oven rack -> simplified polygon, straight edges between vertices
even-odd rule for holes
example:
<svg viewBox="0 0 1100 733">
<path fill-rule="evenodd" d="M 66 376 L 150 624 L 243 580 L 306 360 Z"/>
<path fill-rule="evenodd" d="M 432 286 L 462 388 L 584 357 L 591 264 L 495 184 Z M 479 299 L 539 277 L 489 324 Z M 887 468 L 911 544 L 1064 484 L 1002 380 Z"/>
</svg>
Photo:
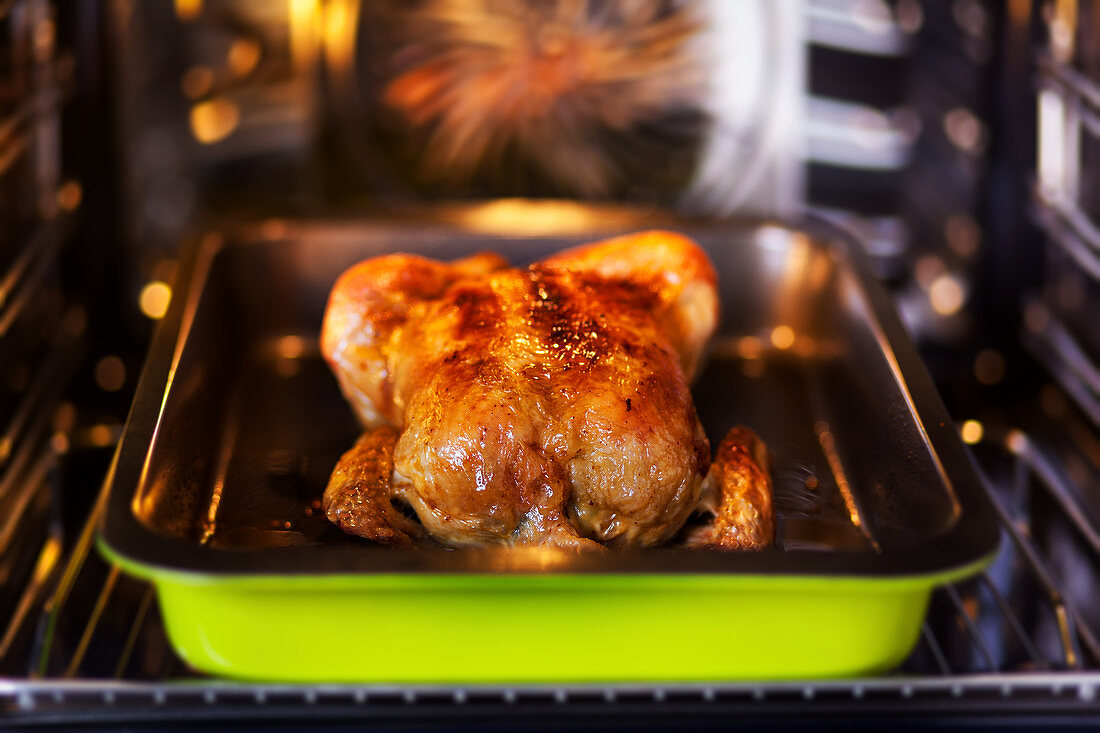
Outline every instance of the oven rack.
<svg viewBox="0 0 1100 733">
<path fill-rule="evenodd" d="M 1070 64 L 1044 52 L 1037 59 L 1038 112 L 1039 118 L 1038 179 L 1033 192 L 1033 216 L 1047 240 L 1047 269 L 1042 295 L 1025 301 L 1024 344 L 1049 371 L 1096 428 L 1100 430 L 1100 345 L 1079 335 L 1095 333 L 1095 323 L 1089 315 L 1100 301 L 1100 222 L 1096 221 L 1095 203 L 1085 200 L 1097 190 L 1096 171 L 1086 166 L 1085 147 L 1100 147 L 1100 83 Z"/>
<path fill-rule="evenodd" d="M 59 508 L 58 458 L 68 440 L 69 420 L 56 412 L 84 349 L 87 316 L 82 304 L 62 292 L 59 269 L 73 227 L 72 212 L 80 203 L 79 185 L 62 183 L 60 163 L 60 114 L 71 92 L 72 58 L 57 49 L 54 10 L 46 0 L 0 3 L 0 64 L 5 74 L 0 96 L 0 215 L 6 224 L 0 235 L 0 487 L 0 615 L 11 621 L 0 639 L 0 659 L 10 656 L 15 639 L 10 630 L 35 610 L 23 585 L 43 587 L 62 559 L 62 541 L 49 519 Z M 37 568 L 29 565 L 35 558 L 24 550 L 42 547 Z"/>
<path fill-rule="evenodd" d="M 1028 325 L 1022 338 L 1023 343 L 1072 398 L 1079 408 L 1096 426 L 1100 428 L 1100 370 L 1059 317 L 1050 312 L 1040 299 L 1027 299 L 1025 308 L 1031 312 L 1034 321 Z"/>
<path fill-rule="evenodd" d="M 1056 714 L 1063 717 L 1049 722 L 1054 729 L 1068 720 L 1096 720 L 1097 676 L 1075 672 L 1061 675 L 1021 674 L 1006 682 L 1001 675 L 978 675 L 964 679 L 923 678 L 845 682 L 690 685 L 543 686 L 447 688 L 424 686 L 414 688 L 334 686 L 303 688 L 299 686 L 212 683 L 201 686 L 73 681 L 26 684 L 15 693 L 10 715 L 21 722 L 78 723 L 241 721 L 308 721 L 313 724 L 326 720 L 445 722 L 449 725 L 533 716 L 544 725 L 578 719 L 590 722 L 613 717 L 617 723 L 642 720 L 652 725 L 671 718 L 682 724 L 737 717 L 741 721 L 778 716 L 826 721 L 833 717 L 857 715 L 869 722 L 875 714 L 923 719 L 972 719 L 977 715 L 993 713 L 1007 717 Z"/>
<path fill-rule="evenodd" d="M 420 687 L 259 685 L 201 678 L 190 671 L 169 652 L 151 588 L 108 567 L 92 548 L 98 508 L 73 533 L 61 509 L 85 488 L 64 472 L 82 455 L 78 437 L 45 421 L 60 397 L 79 348 L 80 310 L 68 311 L 74 334 L 50 346 L 16 410 L 0 426 L 0 513 L 11 496 L 20 496 L 18 513 L 0 517 L 0 584 L 0 724 L 266 721 L 269 728 L 280 722 L 332 720 L 479 722 L 506 717 L 607 727 L 610 721 L 673 722 L 698 721 L 746 723 L 777 715 L 811 721 L 857 717 L 866 726 L 876 713 L 915 720 L 949 716 L 973 726 L 981 714 L 1008 723 L 1042 715 L 1045 728 L 1067 719 L 1100 721 L 1096 620 L 1064 557 L 1067 533 L 1095 579 L 1097 556 L 1087 528 L 1096 526 L 1081 498 L 1089 485 L 1069 477 L 1053 447 L 1022 433 L 985 427 L 988 439 L 974 448 L 1002 521 L 1005 543 L 995 564 L 976 579 L 937 592 L 917 650 L 896 673 L 875 679 L 707 685 L 667 685 Z M 1052 241 L 1094 278 L 1100 279 L 1100 257 L 1075 199 L 1067 198 L 1038 199 L 1038 215 Z M 0 292 L 0 319 L 27 310 L 9 310 L 20 297 L 50 283 L 57 241 L 44 225 L 31 247 L 19 246 L 26 263 L 4 271 L 1 282 L 16 285 Z M 1089 362 L 1074 361 L 1083 347 L 1057 339 L 1032 349 L 1086 415 Z M 1069 67 L 1047 59 L 1052 88 L 1081 103 L 1083 133 L 1096 135 L 1096 84 Z M 0 125 L 0 180 L 15 173 L 13 164 L 43 138 L 24 135 L 5 137 L 8 121 Z M 53 117 L 58 98 L 44 95 L 6 119 L 19 126 Z M 50 5 L 44 0 L 0 1 L 0 20 L 16 5 L 38 13 Z M 1051 535 L 1046 526 L 1051 518 L 1069 532 Z M 3 337 L 0 357 L 7 358 L 14 341 Z M 45 278 L 29 281 L 24 275 L 41 271 Z M 1051 437 L 1032 425 L 1033 436 Z"/>
<path fill-rule="evenodd" d="M 256 684 L 207 678 L 192 672 L 169 651 L 152 587 L 106 564 L 92 548 L 104 494 L 97 500 L 72 548 L 60 562 L 58 532 L 48 532 L 39 552 L 36 572 L 23 589 L 19 613 L 6 620 L 4 652 L 11 658 L 0 657 L 6 677 L 0 678 L 0 707 L 10 719 L 28 722 L 184 721 L 277 718 L 466 719 L 538 713 L 558 720 L 585 715 L 679 715 L 694 719 L 729 714 L 833 716 L 880 713 L 946 717 L 986 712 L 1100 718 L 1100 643 L 1087 607 L 1051 560 L 1035 518 L 1053 509 L 1087 549 L 1086 567 L 1100 560 L 1095 523 L 1081 499 L 1082 488 L 1065 474 L 1053 453 L 1018 430 L 989 428 L 989 439 L 974 447 L 980 474 L 989 491 L 1003 530 L 1002 549 L 993 565 L 975 578 L 936 591 L 917 649 L 897 671 L 878 678 L 757 683 L 564 685 L 389 686 Z"/>
</svg>

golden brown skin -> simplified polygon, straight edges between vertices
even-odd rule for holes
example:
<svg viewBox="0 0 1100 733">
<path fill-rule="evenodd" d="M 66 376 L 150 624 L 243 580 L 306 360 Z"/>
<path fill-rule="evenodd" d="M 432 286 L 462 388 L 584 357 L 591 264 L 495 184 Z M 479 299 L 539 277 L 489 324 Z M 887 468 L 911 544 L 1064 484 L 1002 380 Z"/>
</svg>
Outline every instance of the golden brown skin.
<svg viewBox="0 0 1100 733">
<path fill-rule="evenodd" d="M 714 271 L 706 255 L 689 239 L 667 232 L 647 232 L 571 249 L 524 269 L 509 268 L 497 255 L 483 254 L 448 264 L 408 255 L 391 255 L 362 262 L 343 274 L 332 291 L 322 331 L 322 351 L 369 434 L 342 459 L 324 494 L 327 515 L 347 531 L 388 544 L 404 544 L 411 538 L 402 515 L 389 505 L 390 496 L 406 500 L 431 536 L 453 546 L 544 543 L 567 547 L 597 547 L 594 542 L 647 547 L 675 536 L 699 502 L 709 462 L 709 444 L 696 416 L 688 385 L 718 318 Z M 368 431 L 389 426 L 393 465 L 388 492 L 382 488 L 388 464 L 375 456 L 377 442 Z"/>
<path fill-rule="evenodd" d="M 691 533 L 686 542 L 687 546 L 729 550 L 760 550 L 772 544 L 775 536 L 775 518 L 772 499 L 772 489 L 766 446 L 749 428 L 739 426 L 731 429 L 720 443 L 711 466 L 699 508 L 714 515 L 713 521 Z"/>
<path fill-rule="evenodd" d="M 341 457 L 330 478 L 330 485 L 338 487 L 336 491 L 326 491 L 323 498 L 323 507 L 327 518 L 346 532 L 389 545 L 407 546 L 424 534 L 419 525 L 405 517 L 392 503 L 393 448 L 398 433 L 390 426 L 382 426 L 367 431 L 358 439 L 353 447 Z"/>
</svg>

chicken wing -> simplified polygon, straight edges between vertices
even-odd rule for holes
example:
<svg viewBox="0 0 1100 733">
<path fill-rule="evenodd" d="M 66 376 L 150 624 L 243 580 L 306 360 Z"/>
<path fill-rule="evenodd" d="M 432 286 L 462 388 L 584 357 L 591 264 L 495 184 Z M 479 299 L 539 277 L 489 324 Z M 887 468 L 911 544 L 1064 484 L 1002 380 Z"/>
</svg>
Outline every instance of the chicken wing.
<svg viewBox="0 0 1100 733">
<path fill-rule="evenodd" d="M 718 446 L 699 504 L 699 510 L 712 516 L 712 521 L 694 530 L 686 539 L 686 546 L 714 549 L 758 550 L 768 546 L 774 541 L 775 525 L 769 464 L 766 447 L 752 431 L 741 425 L 730 430 Z"/>
</svg>

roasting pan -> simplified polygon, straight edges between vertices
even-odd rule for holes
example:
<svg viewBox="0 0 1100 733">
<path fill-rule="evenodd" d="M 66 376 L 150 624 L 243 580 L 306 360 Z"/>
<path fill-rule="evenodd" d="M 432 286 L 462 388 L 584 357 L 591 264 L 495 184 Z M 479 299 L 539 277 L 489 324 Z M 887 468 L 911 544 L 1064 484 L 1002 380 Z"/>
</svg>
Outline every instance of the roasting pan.
<svg viewBox="0 0 1100 733">
<path fill-rule="evenodd" d="M 198 671 L 257 680 L 403 683 L 766 679 L 854 675 L 890 670 L 907 656 L 917 639 L 932 589 L 981 569 L 995 551 L 1000 536 L 990 507 L 959 438 L 885 294 L 872 282 L 853 243 L 820 222 L 696 222 L 647 213 L 530 205 L 515 217 L 486 205 L 383 220 L 272 221 L 223 227 L 193 243 L 184 259 L 169 312 L 158 328 L 106 489 L 99 548 L 126 571 L 154 582 L 169 638 L 178 654 Z M 448 260 L 488 248 L 521 265 L 577 243 L 657 226 L 691 235 L 708 250 L 719 274 L 723 320 L 693 394 L 712 443 L 735 423 L 752 426 L 770 447 L 779 515 L 778 546 L 762 553 L 726 553 L 672 548 L 577 555 L 549 549 L 388 550 L 345 535 L 325 521 L 318 502 L 332 466 L 357 435 L 356 421 L 318 353 L 317 338 L 328 291 L 342 270 L 363 258 L 399 250 Z"/>
</svg>

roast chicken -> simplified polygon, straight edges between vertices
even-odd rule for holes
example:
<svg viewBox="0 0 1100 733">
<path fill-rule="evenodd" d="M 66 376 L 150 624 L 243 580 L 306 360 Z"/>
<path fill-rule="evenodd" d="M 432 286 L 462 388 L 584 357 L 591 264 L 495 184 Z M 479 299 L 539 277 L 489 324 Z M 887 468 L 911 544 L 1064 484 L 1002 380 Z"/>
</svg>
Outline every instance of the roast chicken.
<svg viewBox="0 0 1100 733">
<path fill-rule="evenodd" d="M 327 517 L 346 532 L 391 546 L 410 546 L 428 538 L 450 546 L 545 544 L 564 548 L 647 547 L 678 538 L 693 546 L 738 549 L 760 549 L 772 542 L 775 525 L 765 447 L 748 428 L 734 428 L 718 447 L 712 464 L 710 448 L 688 388 L 719 316 L 715 272 L 706 254 L 691 240 L 671 232 L 650 231 L 574 248 L 524 268 L 514 268 L 498 254 L 484 253 L 449 263 L 401 253 L 366 260 L 345 272 L 332 289 L 322 328 L 321 349 L 365 431 L 336 466 L 322 500 Z M 699 513 L 710 519 L 684 529 L 690 517 Z"/>
</svg>

